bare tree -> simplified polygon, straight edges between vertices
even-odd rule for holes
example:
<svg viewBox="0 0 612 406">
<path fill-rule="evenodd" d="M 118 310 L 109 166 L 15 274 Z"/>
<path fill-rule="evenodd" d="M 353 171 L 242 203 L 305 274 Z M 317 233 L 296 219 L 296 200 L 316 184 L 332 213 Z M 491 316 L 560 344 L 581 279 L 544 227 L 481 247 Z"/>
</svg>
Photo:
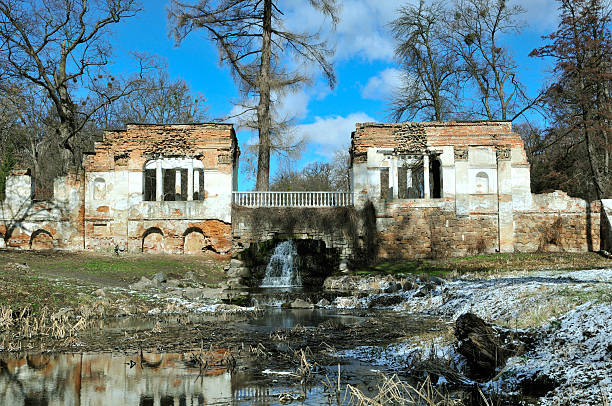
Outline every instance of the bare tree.
<svg viewBox="0 0 612 406">
<path fill-rule="evenodd" d="M 403 71 L 402 85 L 392 101 L 392 118 L 398 122 L 403 118 L 410 120 L 420 115 L 429 120 L 443 121 L 454 109 L 458 86 L 457 55 L 452 51 L 451 37 L 445 17 L 449 11 L 444 2 L 437 0 L 430 1 L 420 0 L 418 5 L 405 6 L 399 9 L 399 17 L 391 23 L 392 33 L 398 43 L 395 50 L 396 57 Z"/>
<path fill-rule="evenodd" d="M 509 51 L 502 43 L 500 37 L 506 34 L 518 33 L 521 29 L 521 23 L 517 20 L 524 11 L 520 6 L 510 6 L 508 0 L 456 0 L 455 5 L 454 18 L 449 29 L 454 38 L 453 47 L 461 62 L 461 68 L 468 82 L 475 85 L 481 108 L 476 108 L 474 112 L 488 119 L 514 120 L 534 103 L 528 99 L 518 77 L 518 68 Z"/>
<path fill-rule="evenodd" d="M 310 76 L 305 69 L 288 70 L 286 63 L 288 59 L 300 60 L 316 64 L 321 68 L 333 88 L 335 81 L 334 71 L 328 60 L 331 52 L 316 34 L 291 31 L 284 26 L 282 19 L 284 15 L 278 0 L 200 0 L 194 4 L 187 4 L 177 0 L 172 0 L 169 15 L 173 28 L 172 33 L 179 44 L 188 34 L 197 29 L 203 29 L 217 47 L 221 64 L 227 65 L 231 70 L 240 91 L 245 114 L 255 111 L 255 119 L 251 126 L 258 131 L 258 149 L 256 189 L 266 191 L 269 187 L 270 155 L 273 147 L 272 140 L 273 133 L 282 134 L 283 126 L 275 125 L 273 114 L 274 104 L 273 96 L 282 97 L 286 92 L 297 89 L 309 81 Z M 308 0 L 312 6 L 336 22 L 336 0 Z M 256 105 L 250 103 L 251 99 L 255 99 Z"/>
<path fill-rule="evenodd" d="M 531 56 L 552 58 L 555 62 L 554 71 L 554 81 L 546 91 L 545 99 L 554 121 L 552 127 L 547 130 L 547 137 L 550 145 L 563 143 L 571 145 L 574 157 L 572 166 L 567 171 L 585 178 L 586 182 L 579 188 L 583 197 L 599 199 L 612 196 L 612 76 L 612 35 L 610 31 L 611 10 L 605 6 L 602 0 L 560 0 L 561 21 L 556 31 L 545 37 L 550 43 L 532 51 Z"/>
<path fill-rule="evenodd" d="M 194 93 L 188 83 L 179 78 L 171 79 L 166 69 L 161 69 L 145 74 L 139 89 L 111 104 L 106 105 L 99 110 L 94 119 L 102 128 L 122 128 L 126 123 L 163 124 L 184 124 L 202 122 L 208 119 L 207 112 L 206 99 L 203 94 Z"/>
<path fill-rule="evenodd" d="M 134 0 L 0 0 L 0 76 L 32 84 L 42 89 L 56 117 L 55 128 L 60 145 L 64 148 L 64 157 L 74 165 L 80 165 L 80 158 L 75 140 L 91 118 L 99 109 L 139 88 L 140 77 L 122 80 L 111 75 L 106 69 L 111 57 L 111 46 L 105 39 L 111 26 L 124 19 L 135 15 L 139 10 Z M 145 71 L 150 61 L 140 59 L 140 72 Z"/>
</svg>

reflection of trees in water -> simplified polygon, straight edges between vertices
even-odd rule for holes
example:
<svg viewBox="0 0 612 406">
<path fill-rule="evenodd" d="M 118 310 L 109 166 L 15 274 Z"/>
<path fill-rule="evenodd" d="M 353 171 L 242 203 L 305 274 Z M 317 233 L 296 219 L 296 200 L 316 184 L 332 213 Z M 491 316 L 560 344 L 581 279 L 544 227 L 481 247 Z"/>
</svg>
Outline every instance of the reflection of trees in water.
<svg viewBox="0 0 612 406">
<path fill-rule="evenodd" d="M 161 404 L 174 405 L 175 400 L 179 404 L 205 404 L 213 400 L 227 399 L 231 397 L 231 381 L 230 374 L 223 370 L 207 371 L 214 376 L 200 376 L 200 370 L 186 367 L 183 355 L 173 354 L 145 354 L 147 361 L 156 364 L 154 369 L 144 364 L 131 367 L 129 361 L 140 360 L 140 353 L 131 357 L 108 354 L 84 354 L 75 355 L 61 354 L 45 358 L 33 357 L 3 361 L 0 364 L 0 404 L 13 405 L 39 404 L 50 405 L 70 405 L 89 404 L 100 405 L 113 404 L 132 405 Z"/>
</svg>

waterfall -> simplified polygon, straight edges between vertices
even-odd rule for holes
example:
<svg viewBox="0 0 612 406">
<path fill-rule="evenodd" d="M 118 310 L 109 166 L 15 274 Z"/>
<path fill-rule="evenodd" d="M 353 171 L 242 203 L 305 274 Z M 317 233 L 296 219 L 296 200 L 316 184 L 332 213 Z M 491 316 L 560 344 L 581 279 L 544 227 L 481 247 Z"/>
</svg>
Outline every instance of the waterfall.
<svg viewBox="0 0 612 406">
<path fill-rule="evenodd" d="M 289 240 L 277 245 L 271 258 L 266 268 L 265 276 L 260 287 L 294 287 L 303 285 L 301 279 L 297 265 L 297 258 L 298 258 L 296 245 L 293 241 Z"/>
</svg>

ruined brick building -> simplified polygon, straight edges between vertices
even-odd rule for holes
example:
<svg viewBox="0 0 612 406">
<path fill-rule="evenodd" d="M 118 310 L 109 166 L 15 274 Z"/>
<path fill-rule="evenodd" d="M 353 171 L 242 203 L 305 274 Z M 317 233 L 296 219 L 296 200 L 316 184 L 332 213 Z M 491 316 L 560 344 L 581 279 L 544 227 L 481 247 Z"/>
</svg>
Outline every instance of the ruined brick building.
<svg viewBox="0 0 612 406">
<path fill-rule="evenodd" d="M 237 186 L 237 170 L 239 151 L 233 126 L 225 124 L 202 124 L 198 125 L 128 125 L 124 131 L 106 131 L 103 141 L 95 143 L 95 150 L 85 157 L 82 172 L 55 179 L 53 201 L 36 201 L 33 197 L 33 181 L 27 172 L 18 172 L 7 179 L 6 196 L 0 212 L 0 239 L 7 247 L 22 248 L 55 248 L 73 250 L 111 250 L 116 248 L 129 251 L 181 253 L 195 253 L 207 248 L 224 254 L 231 249 L 231 193 Z"/>
<path fill-rule="evenodd" d="M 530 169 L 521 137 L 513 132 L 509 122 L 449 122 L 451 123 L 358 124 L 352 138 L 351 154 L 352 164 L 352 186 L 357 208 L 370 200 L 376 207 L 381 257 L 427 257 L 439 255 L 462 255 L 483 252 L 584 251 L 600 249 L 600 236 L 601 202 L 589 202 L 571 197 L 559 191 L 547 194 L 532 194 L 530 186 Z"/>
<path fill-rule="evenodd" d="M 0 208 L 0 247 L 24 249 L 111 250 L 138 252 L 197 253 L 210 250 L 225 253 L 287 232 L 270 227 L 256 229 L 237 215 L 235 208 L 279 207 L 289 211 L 304 207 L 325 210 L 341 205 L 358 212 L 368 205 L 374 207 L 377 251 L 380 257 L 426 257 L 440 255 L 461 255 L 479 252 L 546 251 L 576 251 L 599 250 L 609 221 L 601 202 L 589 202 L 569 197 L 561 191 L 537 196 L 530 191 L 530 171 L 522 141 L 507 122 L 451 122 L 447 123 L 359 124 L 352 136 L 351 155 L 351 191 L 344 193 L 279 193 L 239 192 L 237 179 L 239 151 L 233 126 L 226 124 L 162 125 L 128 125 L 124 131 L 109 131 L 84 160 L 83 171 L 56 179 L 52 201 L 37 201 L 33 193 L 33 181 L 27 171 L 15 171 L 7 180 L 6 197 Z M 340 230 L 333 236 L 326 236 L 322 230 L 300 230 L 301 238 L 315 238 L 325 242 L 328 248 L 341 249 L 348 257 L 355 251 L 355 244 Z"/>
</svg>

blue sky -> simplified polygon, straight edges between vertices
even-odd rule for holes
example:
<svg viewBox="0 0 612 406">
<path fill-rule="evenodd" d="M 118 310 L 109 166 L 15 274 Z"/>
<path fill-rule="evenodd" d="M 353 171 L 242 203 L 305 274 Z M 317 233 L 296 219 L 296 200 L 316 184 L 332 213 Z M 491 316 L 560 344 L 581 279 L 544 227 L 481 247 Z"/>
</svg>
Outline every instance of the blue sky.
<svg viewBox="0 0 612 406">
<path fill-rule="evenodd" d="M 374 0 L 351 0 L 339 1 L 342 5 L 339 24 L 333 33 L 328 28 L 329 24 L 312 11 L 306 0 L 287 0 L 286 26 L 290 29 L 297 26 L 299 30 L 320 30 L 328 44 L 333 44 L 336 52 L 333 60 L 338 81 L 335 89 L 329 89 L 323 80 L 316 80 L 313 85 L 286 97 L 279 110 L 296 117 L 297 133 L 309 138 L 308 148 L 294 167 L 299 168 L 312 161 L 330 159 L 334 151 L 347 145 L 356 122 L 373 121 L 387 121 L 387 98 L 398 83 L 396 66 L 393 60 L 394 42 L 387 29 L 387 23 L 394 18 L 396 9 L 401 5 L 416 1 Z M 135 17 L 122 22 L 116 27 L 112 40 L 117 72 L 128 69 L 129 64 L 124 62 L 131 51 L 143 51 L 163 57 L 166 61 L 171 76 L 181 78 L 188 82 L 194 91 L 206 95 L 210 115 L 214 118 L 227 116 L 233 109 L 232 101 L 237 97 L 236 88 L 227 68 L 218 64 L 216 50 L 202 33 L 194 32 L 177 47 L 168 35 L 166 12 L 166 0 L 143 0 L 143 11 Z M 533 95 L 546 79 L 547 62 L 527 57 L 529 52 L 543 43 L 540 37 L 554 30 L 558 21 L 556 0 L 513 0 L 527 10 L 523 18 L 527 26 L 521 35 L 510 37 L 507 41 L 520 68 L 520 78 Z M 241 172 L 240 190 L 252 189 L 254 181 Z M 239 142 L 243 144 L 251 139 L 252 133 L 238 129 Z M 278 164 L 273 159 L 272 172 Z"/>
</svg>

